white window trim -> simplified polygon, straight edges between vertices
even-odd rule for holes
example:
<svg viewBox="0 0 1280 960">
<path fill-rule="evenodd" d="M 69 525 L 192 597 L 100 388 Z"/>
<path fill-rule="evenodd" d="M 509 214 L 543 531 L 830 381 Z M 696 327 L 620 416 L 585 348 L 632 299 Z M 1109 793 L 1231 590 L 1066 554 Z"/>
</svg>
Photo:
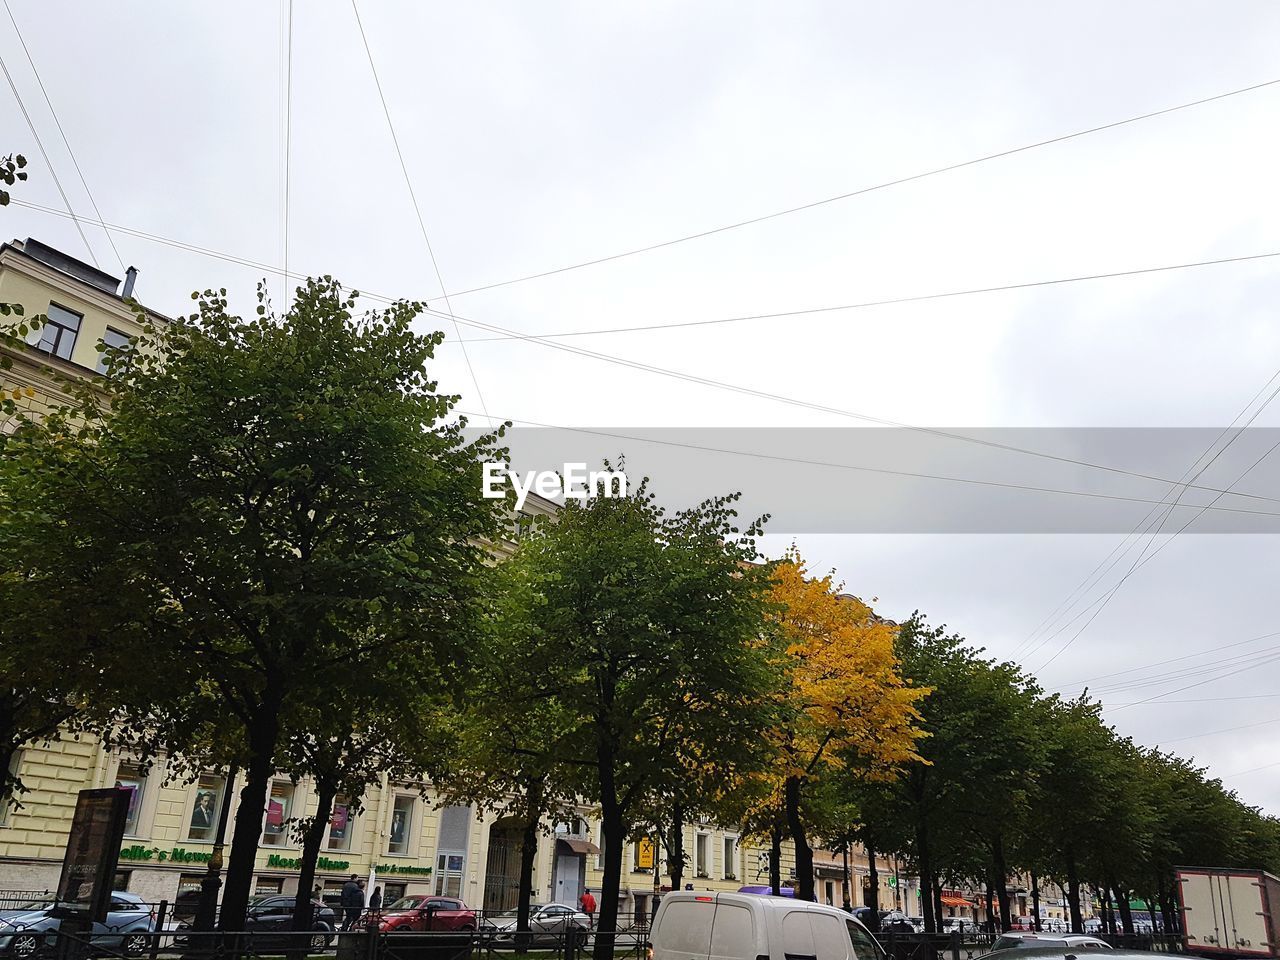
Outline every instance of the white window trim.
<svg viewBox="0 0 1280 960">
<path fill-rule="evenodd" d="M 742 847 L 740 835 L 726 832 L 722 835 L 721 844 L 721 855 L 723 860 L 723 849 L 726 841 L 733 840 L 733 853 L 732 862 L 724 862 L 721 873 L 722 879 L 740 879 L 742 875 L 741 865 L 742 855 Z"/>
<path fill-rule="evenodd" d="M 188 786 L 186 801 L 183 808 L 183 817 L 179 834 L 183 843 L 213 844 L 214 840 L 213 836 L 206 838 L 195 838 L 190 836 L 191 816 L 195 806 L 196 795 L 200 792 L 200 777 L 213 777 L 223 780 L 220 794 L 215 801 L 215 817 L 221 813 L 221 805 L 228 786 L 227 777 L 224 772 L 213 770 L 205 770 L 198 774 Z M 228 827 L 233 823 L 238 805 L 238 791 L 234 791 L 228 813 Z"/>
<path fill-rule="evenodd" d="M 145 775 L 142 793 L 142 802 L 135 825 L 135 832 L 123 834 L 127 839 L 149 840 L 152 835 L 159 792 L 165 781 L 165 759 L 161 757 L 156 759 L 150 766 Z M 113 786 L 117 781 L 121 764 L 139 764 L 138 757 L 131 755 L 123 755 L 117 752 L 112 752 L 107 773 L 107 783 Z M 186 823 L 189 829 L 189 818 Z"/>
<path fill-rule="evenodd" d="M 712 863 L 699 862 L 698 852 L 700 839 L 705 841 L 702 848 L 704 852 L 704 859 L 714 861 L 714 852 L 711 848 L 711 833 L 703 830 L 696 830 L 694 838 L 694 856 L 693 871 L 695 878 L 708 879 L 712 876 Z"/>
<path fill-rule="evenodd" d="M 300 798 L 305 812 L 306 796 L 301 789 L 301 782 L 296 784 L 286 778 L 273 777 L 269 782 L 263 810 L 262 821 L 258 839 L 259 849 L 282 850 L 300 850 L 300 845 L 295 841 L 292 821 L 298 819 L 296 814 Z M 282 837 L 284 842 L 275 844 L 265 842 L 266 819 L 272 794 L 272 789 L 278 784 L 283 784 L 291 789 L 289 805 L 284 821 Z"/>
<path fill-rule="evenodd" d="M 421 826 L 423 814 L 422 809 L 426 804 L 417 793 L 401 789 L 392 789 L 385 825 L 385 842 L 382 854 L 389 857 L 411 859 L 416 857 L 416 849 L 421 849 Z M 391 828 L 394 818 L 396 803 L 402 797 L 410 798 L 413 804 L 409 821 L 409 836 L 407 848 L 403 853 L 391 852 Z"/>
<path fill-rule="evenodd" d="M 352 809 L 353 803 L 347 800 L 348 814 L 346 846 L 342 848 L 335 848 L 330 845 L 333 813 L 338 803 L 339 798 L 335 796 L 330 812 L 329 819 L 326 823 L 324 837 L 322 845 L 322 853 L 352 853 L 355 837 L 354 833 L 357 816 Z"/>
</svg>

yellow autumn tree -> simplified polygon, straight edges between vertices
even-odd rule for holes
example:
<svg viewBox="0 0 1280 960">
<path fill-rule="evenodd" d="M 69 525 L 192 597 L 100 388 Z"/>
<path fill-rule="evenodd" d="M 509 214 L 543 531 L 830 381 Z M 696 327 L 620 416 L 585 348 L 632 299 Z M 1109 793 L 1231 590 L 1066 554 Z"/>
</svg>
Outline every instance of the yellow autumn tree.
<svg viewBox="0 0 1280 960">
<path fill-rule="evenodd" d="M 770 733 L 779 758 L 769 790 L 762 792 L 775 813 L 762 819 L 788 831 L 795 847 L 797 898 L 815 899 L 809 820 L 820 819 L 817 783 L 828 773 L 855 757 L 871 777 L 891 776 L 905 763 L 919 758 L 914 745 L 922 735 L 916 704 L 928 691 L 910 687 L 901 676 L 894 652 L 895 625 L 879 618 L 867 604 L 844 592 L 844 586 L 827 577 L 812 577 L 794 545 L 776 566 L 772 597 L 775 607 L 771 622 L 785 648 L 789 683 L 783 684 L 782 722 Z"/>
</svg>

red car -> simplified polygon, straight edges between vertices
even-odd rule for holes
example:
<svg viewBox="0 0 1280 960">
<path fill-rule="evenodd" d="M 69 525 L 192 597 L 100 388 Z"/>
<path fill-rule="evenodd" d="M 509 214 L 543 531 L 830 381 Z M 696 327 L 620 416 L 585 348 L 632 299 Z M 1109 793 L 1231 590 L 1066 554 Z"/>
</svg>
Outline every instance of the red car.
<svg viewBox="0 0 1280 960">
<path fill-rule="evenodd" d="M 474 931 L 477 926 L 476 913 L 462 901 L 454 898 L 422 895 L 404 896 L 382 911 L 379 927 L 380 931 Z"/>
</svg>

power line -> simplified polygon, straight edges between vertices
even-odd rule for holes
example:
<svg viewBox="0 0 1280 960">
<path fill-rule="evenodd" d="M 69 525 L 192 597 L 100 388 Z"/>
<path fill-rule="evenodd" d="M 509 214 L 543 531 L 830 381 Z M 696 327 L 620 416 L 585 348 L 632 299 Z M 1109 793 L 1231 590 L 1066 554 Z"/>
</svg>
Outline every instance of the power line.
<svg viewBox="0 0 1280 960">
<path fill-rule="evenodd" d="M 49 95 L 30 51 L 10 7 L 8 0 L 4 0 L 4 6 L 48 108 L 71 160 L 74 168 L 94 211 L 98 223 L 108 240 L 122 271 L 127 269 L 111 234 L 106 228 L 100 211 L 87 182 Z"/>
<path fill-rule="evenodd" d="M 787 318 L 841 311 L 854 310 L 935 300 L 1131 276 L 1279 257 L 1278 251 L 1267 253 L 1068 277 L 1008 284 L 818 307 L 679 322 L 522 335 L 517 334 L 488 337 L 472 337 L 456 343 L 479 343 L 520 339 L 525 335 L 550 339 L 678 329 L 758 320 Z"/>
<path fill-rule="evenodd" d="M 1014 655 L 1034 643 L 1038 635 L 1061 615 L 1065 615 L 1086 595 L 1088 591 L 1110 571 L 1130 549 L 1129 540 L 1133 537 L 1135 545 L 1145 531 L 1143 527 L 1158 512 L 1154 507 L 1139 522 L 1125 539 L 1115 546 L 1072 591 L 1036 628 L 1014 651 Z M 1179 485 L 1189 478 L 1193 481 L 1200 475 L 1191 476 L 1192 472 L 1201 461 L 1210 454 L 1219 442 L 1259 399 L 1280 375 L 1278 370 L 1249 400 L 1242 409 L 1188 468 L 1179 480 Z M 1118 552 L 1119 554 L 1108 566 L 1107 561 Z M 1172 487 L 1166 496 L 1174 491 Z"/>
<path fill-rule="evenodd" d="M 1202 738 L 1240 730 L 1280 723 L 1280 718 L 1271 718 L 1271 719 L 1244 724 L 1177 738 L 1161 741 L 1157 746 L 1164 746 L 1189 740 Z"/>
<path fill-rule="evenodd" d="M 1201 698 L 1164 699 L 1158 702 L 1162 704 L 1213 703 L 1260 700 L 1266 700 L 1280 698 L 1280 693 L 1270 694 Z"/>
<path fill-rule="evenodd" d="M 1174 485 L 1176 481 L 1144 473 L 1041 452 L 935 429 L 916 426 L 839 409 L 650 365 L 565 344 L 558 344 L 530 334 L 520 334 L 507 328 L 428 308 L 427 312 L 455 323 L 487 331 L 510 334 L 512 339 L 523 339 L 546 346 L 679 379 L 850 418 L 926 433 L 964 442 L 974 443 L 1021 454 L 1105 471 L 1134 478 Z M 112 230 L 200 255 L 267 272 L 277 272 L 281 267 L 117 224 L 107 224 Z M 1191 484 L 1192 489 L 1242 498 L 1270 502 L 1280 502 L 1278 498 L 1226 490 L 1205 485 Z M 13 204 L 56 216 L 78 219 L 74 215 L 43 205 L 13 198 Z M 394 298 L 360 289 L 360 296 L 388 304 L 395 302 Z M 287 276 L 302 279 L 304 274 L 286 271 Z M 1263 254 L 1258 257 L 1269 257 L 1277 254 Z"/>
<path fill-rule="evenodd" d="M 447 313 L 428 307 L 426 313 L 493 332 L 512 334 L 528 342 L 621 366 L 704 386 L 861 421 L 899 428 L 1035 457 L 1166 484 L 1175 483 L 1169 479 L 1092 462 L 1033 450 L 933 428 L 924 427 L 873 416 L 801 399 L 659 366 L 520 333 L 512 329 L 451 313 Z M 1260 495 L 1244 494 L 1191 483 L 1192 488 L 1224 495 L 1229 494 L 1254 499 L 1273 500 Z"/>
<path fill-rule="evenodd" d="M 1256 663 L 1251 662 L 1227 672 L 1203 679 L 1168 692 L 1163 695 L 1154 695 L 1148 698 L 1112 707 L 1104 707 L 1104 712 L 1112 712 L 1164 699 L 1165 697 L 1233 676 L 1245 671 L 1280 661 L 1280 653 L 1269 659 Z"/>
<path fill-rule="evenodd" d="M 1044 669 L 1070 647 L 1087 628 L 1134 573 L 1160 553 L 1193 523 L 1208 509 L 1215 505 L 1222 495 L 1220 495 L 1202 507 L 1148 556 L 1145 549 L 1128 571 L 1101 600 L 1100 605 L 1075 635 L 1052 656 L 1037 668 L 1037 672 Z M 1233 481 L 1232 486 L 1239 482 L 1266 459 L 1280 446 L 1280 441 L 1276 442 Z M 1154 536 L 1148 544 L 1154 542 Z"/>
<path fill-rule="evenodd" d="M 1221 652 L 1221 651 L 1247 645 L 1280 636 L 1280 630 L 1263 635 L 1225 645 L 1216 645 L 1212 647 L 1174 658 L 1161 660 L 1158 665 L 1163 666 Z M 1059 692 L 1080 687 L 1086 687 L 1097 681 L 1136 672 L 1150 670 L 1153 664 L 1148 663 L 1139 666 L 1101 675 L 1051 688 L 1051 692 Z"/>
<path fill-rule="evenodd" d="M 453 314 L 448 292 L 429 238 L 425 223 L 402 152 L 369 44 L 358 9 L 357 0 L 351 0 L 353 11 L 395 150 L 425 244 L 449 314 Z M 466 346 L 463 344 L 463 356 L 482 408 L 488 410 Z M 458 340 L 463 340 L 456 319 L 454 325 Z"/>
<path fill-rule="evenodd" d="M 2 55 L 0 55 L 0 68 L 3 72 L 38 148 L 44 160 L 68 213 L 73 221 L 94 265 L 100 268 L 99 262 L 80 223 L 80 219 L 76 217 L 69 200 L 19 92 Z"/>
<path fill-rule="evenodd" d="M 503 417 L 507 422 L 535 427 L 556 429 L 613 439 L 762 460 L 909 478 L 959 483 L 1000 488 L 1113 501 L 1163 504 L 1163 501 L 1000 481 L 988 480 L 857 465 L 741 450 L 624 434 L 596 429 L 568 426 L 512 417 Z M 1216 507 L 1212 509 L 1265 516 L 1280 516 L 1276 512 Z M 461 416 L 489 416 L 468 411 L 456 410 Z"/>
<path fill-rule="evenodd" d="M 284 118 L 284 144 L 283 148 L 284 174 L 282 237 L 283 251 L 283 269 L 281 279 L 284 286 L 284 308 L 289 309 L 287 276 L 289 261 L 289 236 L 290 214 L 291 136 L 292 74 L 293 27 L 293 0 L 285 0 L 287 9 L 285 75 Z"/>
<path fill-rule="evenodd" d="M 1224 775 L 1221 779 L 1227 779 L 1236 777 L 1275 767 L 1280 765 L 1280 761 L 1275 761 L 1266 764 Z"/>
<path fill-rule="evenodd" d="M 1008 149 L 854 190 L 841 194 L 652 244 L 501 281 L 494 282 L 450 293 L 457 297 L 525 282 L 623 259 L 782 217 L 881 190 L 969 167 L 974 165 L 1080 137 L 1265 88 L 1280 83 L 1279 78 L 1174 106 Z"/>
</svg>

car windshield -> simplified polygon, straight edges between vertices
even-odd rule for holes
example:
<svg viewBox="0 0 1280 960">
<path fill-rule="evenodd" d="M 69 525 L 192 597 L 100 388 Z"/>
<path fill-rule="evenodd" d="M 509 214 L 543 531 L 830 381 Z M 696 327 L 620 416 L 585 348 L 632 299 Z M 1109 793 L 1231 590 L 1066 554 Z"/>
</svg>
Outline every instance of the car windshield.
<svg viewBox="0 0 1280 960">
<path fill-rule="evenodd" d="M 417 908 L 426 902 L 427 898 L 423 896 L 406 896 L 398 899 L 392 903 L 387 909 L 392 910 L 409 910 Z"/>
</svg>

